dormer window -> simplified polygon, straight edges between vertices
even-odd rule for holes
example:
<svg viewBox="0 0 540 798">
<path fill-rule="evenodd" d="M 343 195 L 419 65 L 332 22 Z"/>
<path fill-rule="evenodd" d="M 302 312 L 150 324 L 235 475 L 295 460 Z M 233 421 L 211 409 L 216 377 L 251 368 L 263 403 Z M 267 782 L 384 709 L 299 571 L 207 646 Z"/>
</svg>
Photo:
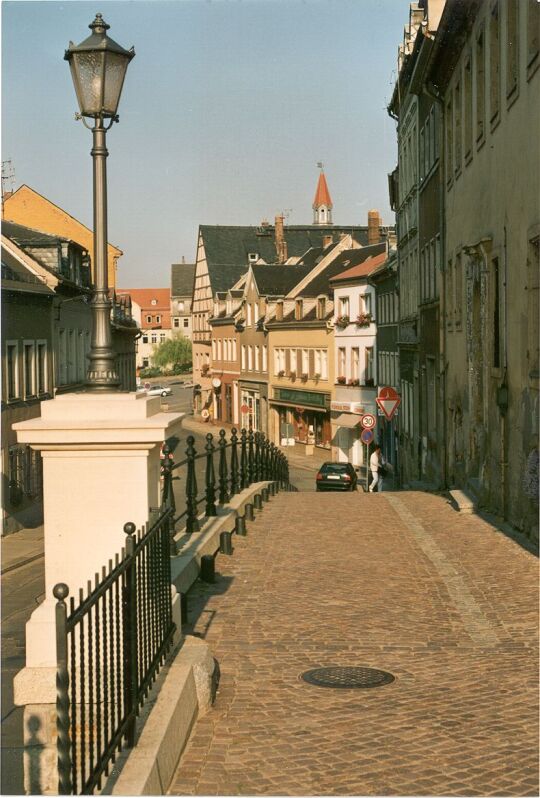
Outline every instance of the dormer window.
<svg viewBox="0 0 540 798">
<path fill-rule="evenodd" d="M 153 298 L 151 301 L 151 305 L 153 306 L 157 305 L 157 299 Z"/>
<path fill-rule="evenodd" d="M 151 315 L 147 315 L 146 317 L 146 321 L 148 324 L 152 323 L 152 317 Z"/>
<path fill-rule="evenodd" d="M 276 320 L 279 321 L 283 321 L 283 300 L 278 300 L 276 304 Z"/>
<path fill-rule="evenodd" d="M 249 254 L 248 252 L 248 261 L 251 263 L 257 262 L 259 258 L 259 254 L 254 252 L 250 252 Z"/>
<path fill-rule="evenodd" d="M 303 300 L 301 299 L 297 299 L 295 303 L 295 320 L 301 320 L 303 315 Z"/>
<path fill-rule="evenodd" d="M 319 297 L 317 300 L 317 319 L 323 319 L 326 314 L 326 297 Z"/>
</svg>

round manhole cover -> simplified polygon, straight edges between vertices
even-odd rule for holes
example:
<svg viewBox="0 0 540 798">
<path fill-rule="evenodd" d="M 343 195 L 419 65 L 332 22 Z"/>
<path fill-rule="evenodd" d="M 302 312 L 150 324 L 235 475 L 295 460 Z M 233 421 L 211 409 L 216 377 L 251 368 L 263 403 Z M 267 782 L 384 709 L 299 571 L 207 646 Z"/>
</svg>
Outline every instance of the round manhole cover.
<svg viewBox="0 0 540 798">
<path fill-rule="evenodd" d="M 336 666 L 313 669 L 305 672 L 300 677 L 305 681 L 316 686 L 336 688 L 368 688 L 381 686 L 392 682 L 396 679 L 392 674 L 381 670 L 365 667 L 342 667 Z"/>
</svg>

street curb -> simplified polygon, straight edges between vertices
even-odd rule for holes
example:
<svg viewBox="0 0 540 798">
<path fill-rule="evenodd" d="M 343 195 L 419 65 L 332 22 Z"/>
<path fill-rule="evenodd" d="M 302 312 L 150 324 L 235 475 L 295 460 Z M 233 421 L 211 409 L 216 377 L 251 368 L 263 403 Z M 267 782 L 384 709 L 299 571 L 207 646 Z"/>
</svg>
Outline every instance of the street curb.
<svg viewBox="0 0 540 798">
<path fill-rule="evenodd" d="M 163 795 L 167 792 L 181 755 L 188 741 L 196 718 L 205 712 L 212 700 L 212 681 L 215 665 L 208 644 L 196 638 L 186 638 L 185 642 L 176 655 L 169 668 L 137 743 L 130 753 L 110 793 L 114 795 Z"/>
</svg>

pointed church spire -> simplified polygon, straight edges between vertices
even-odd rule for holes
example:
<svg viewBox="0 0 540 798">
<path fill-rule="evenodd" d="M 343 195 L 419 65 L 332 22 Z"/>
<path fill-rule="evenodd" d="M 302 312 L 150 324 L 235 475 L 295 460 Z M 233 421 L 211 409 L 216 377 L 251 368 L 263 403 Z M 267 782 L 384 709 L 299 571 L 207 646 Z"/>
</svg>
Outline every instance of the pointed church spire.
<svg viewBox="0 0 540 798">
<path fill-rule="evenodd" d="M 314 215 L 313 224 L 332 225 L 332 203 L 323 169 L 322 163 L 319 162 L 320 173 L 313 205 Z"/>
</svg>

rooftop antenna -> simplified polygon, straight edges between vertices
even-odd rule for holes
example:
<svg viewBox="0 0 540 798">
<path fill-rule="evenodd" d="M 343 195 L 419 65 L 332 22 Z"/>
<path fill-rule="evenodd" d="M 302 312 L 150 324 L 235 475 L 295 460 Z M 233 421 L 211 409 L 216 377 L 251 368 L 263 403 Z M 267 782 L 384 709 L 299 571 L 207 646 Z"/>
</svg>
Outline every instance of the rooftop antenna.
<svg viewBox="0 0 540 798">
<path fill-rule="evenodd" d="M 13 193 L 14 188 L 15 173 L 11 159 L 2 161 L 1 170 L 1 192 L 3 197 L 5 193 Z"/>
<path fill-rule="evenodd" d="M 4 201 L 5 195 L 9 196 L 13 193 L 14 189 L 15 174 L 12 162 L 11 160 L 3 160 L 1 166 L 1 207 L 2 219 L 4 214 Z"/>
<path fill-rule="evenodd" d="M 322 161 L 318 161 L 317 163 L 317 167 L 322 171 L 324 171 L 324 165 Z"/>
</svg>

